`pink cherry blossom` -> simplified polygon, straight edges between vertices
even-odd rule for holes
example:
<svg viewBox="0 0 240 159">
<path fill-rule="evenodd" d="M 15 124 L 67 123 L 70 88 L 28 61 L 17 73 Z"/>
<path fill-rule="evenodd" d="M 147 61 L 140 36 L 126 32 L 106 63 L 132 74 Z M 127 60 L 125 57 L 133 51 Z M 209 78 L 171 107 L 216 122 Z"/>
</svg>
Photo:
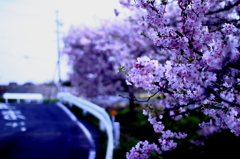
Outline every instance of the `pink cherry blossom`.
<svg viewBox="0 0 240 159">
<path fill-rule="evenodd" d="M 196 109 L 202 110 L 202 112 L 212 118 L 212 122 L 199 124 L 203 129 L 198 131 L 207 136 L 223 129 L 228 129 L 237 136 L 240 135 L 240 113 L 239 109 L 240 103 L 240 67 L 239 63 L 240 59 L 240 42 L 239 38 L 240 32 L 239 26 L 240 10 L 240 2 L 236 0 L 225 1 L 221 0 L 190 0 L 162 1 L 135 0 L 137 7 L 147 13 L 143 15 L 143 21 L 139 23 L 148 30 L 144 34 L 156 45 L 160 48 L 162 52 L 169 58 L 164 61 L 159 62 L 147 55 L 138 59 L 130 70 L 128 76 L 128 81 L 132 82 L 136 87 L 141 87 L 149 92 L 156 92 L 164 96 L 159 102 L 164 111 L 154 110 L 148 111 L 147 107 L 144 114 L 149 116 L 149 120 L 153 127 L 156 133 L 162 134 L 158 141 L 161 151 L 168 151 L 176 148 L 175 138 L 182 139 L 188 135 L 183 132 L 173 132 L 166 129 L 163 123 L 164 118 L 169 117 L 174 120 L 178 120 L 188 113 Z"/>
</svg>

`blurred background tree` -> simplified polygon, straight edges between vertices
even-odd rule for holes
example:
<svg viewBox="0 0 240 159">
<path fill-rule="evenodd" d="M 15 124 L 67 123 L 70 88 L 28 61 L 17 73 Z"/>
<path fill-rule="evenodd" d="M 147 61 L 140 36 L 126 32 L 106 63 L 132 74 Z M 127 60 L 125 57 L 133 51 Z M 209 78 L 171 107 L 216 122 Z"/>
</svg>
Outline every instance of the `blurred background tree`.
<svg viewBox="0 0 240 159">
<path fill-rule="evenodd" d="M 72 68 L 72 72 L 69 73 L 69 77 L 72 85 L 76 88 L 77 95 L 81 96 L 90 97 L 117 95 L 126 92 L 130 99 L 133 99 L 133 92 L 133 87 L 128 86 L 125 80 L 128 69 L 131 68 L 136 58 L 147 54 L 155 58 L 163 58 L 166 56 L 160 56 L 159 48 L 152 43 L 149 39 L 141 35 L 144 31 L 144 28 L 139 27 L 138 21 L 141 17 L 137 13 L 133 12 L 134 13 L 126 18 L 117 18 L 113 20 L 102 20 L 98 27 L 90 27 L 82 26 L 71 28 L 67 36 L 63 38 L 64 44 L 63 53 L 68 55 L 69 64 Z M 131 105 L 133 105 L 133 100 L 132 101 Z"/>
</svg>

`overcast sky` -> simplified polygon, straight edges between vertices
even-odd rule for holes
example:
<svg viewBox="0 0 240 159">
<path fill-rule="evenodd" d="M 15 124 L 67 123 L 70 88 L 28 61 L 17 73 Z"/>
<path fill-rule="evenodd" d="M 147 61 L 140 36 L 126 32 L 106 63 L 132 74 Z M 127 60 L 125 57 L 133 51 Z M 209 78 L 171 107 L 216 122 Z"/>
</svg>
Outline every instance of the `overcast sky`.
<svg viewBox="0 0 240 159">
<path fill-rule="evenodd" d="M 118 0 L 38 0 L 0 0 L 0 85 L 9 83 L 10 82 L 16 82 L 19 84 L 23 84 L 27 82 L 32 82 L 38 84 L 52 81 L 54 77 L 54 71 L 56 68 L 58 54 L 57 50 L 56 21 L 56 10 L 59 10 L 59 19 L 63 24 L 61 28 L 61 36 L 66 34 L 71 25 L 76 25 L 84 24 L 93 26 L 98 24 L 98 19 L 114 18 L 114 8 L 120 8 Z M 61 70 L 61 78 L 65 81 L 67 78 L 67 73 L 69 69 L 67 66 L 65 58 L 63 56 Z M 58 78 L 58 74 L 55 74 L 55 82 Z"/>
</svg>

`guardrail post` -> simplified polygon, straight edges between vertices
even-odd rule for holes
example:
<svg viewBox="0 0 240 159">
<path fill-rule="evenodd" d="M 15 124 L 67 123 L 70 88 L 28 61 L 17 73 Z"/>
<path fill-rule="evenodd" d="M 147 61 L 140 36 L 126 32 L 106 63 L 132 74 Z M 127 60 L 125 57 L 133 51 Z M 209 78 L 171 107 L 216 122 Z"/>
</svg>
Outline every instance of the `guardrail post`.
<svg viewBox="0 0 240 159">
<path fill-rule="evenodd" d="M 87 113 L 87 111 L 85 110 L 83 110 L 83 116 L 85 117 Z"/>
<path fill-rule="evenodd" d="M 21 100 L 23 100 L 27 102 L 35 101 L 40 102 L 44 101 L 43 100 L 43 95 L 39 93 L 4 93 L 3 96 L 4 100 L 5 98 L 5 103 L 8 103 L 8 100 L 11 99 L 16 99 L 18 104 L 19 103 L 20 103 Z"/>
<path fill-rule="evenodd" d="M 99 129 L 102 131 L 106 130 L 105 129 L 104 123 L 101 121 L 99 123 Z"/>
<path fill-rule="evenodd" d="M 120 123 L 118 122 L 113 122 L 113 128 L 114 142 L 114 148 L 118 148 L 119 146 L 120 132 Z"/>
<path fill-rule="evenodd" d="M 74 105 L 70 102 L 68 102 L 69 106 L 72 107 Z"/>
</svg>

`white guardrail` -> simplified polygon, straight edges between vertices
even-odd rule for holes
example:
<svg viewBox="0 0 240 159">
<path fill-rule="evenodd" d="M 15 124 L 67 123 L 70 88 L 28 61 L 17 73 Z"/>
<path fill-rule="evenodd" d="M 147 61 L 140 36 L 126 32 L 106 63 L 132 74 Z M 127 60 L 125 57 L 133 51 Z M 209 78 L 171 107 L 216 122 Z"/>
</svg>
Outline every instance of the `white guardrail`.
<svg viewBox="0 0 240 159">
<path fill-rule="evenodd" d="M 62 102 L 67 102 L 70 106 L 73 105 L 74 105 L 80 108 L 85 112 L 91 113 L 93 115 L 100 120 L 100 129 L 105 129 L 107 134 L 108 138 L 107 146 L 106 155 L 105 159 L 112 159 L 113 155 L 114 145 L 115 147 L 118 143 L 119 137 L 119 123 L 115 122 L 115 123 L 112 122 L 108 114 L 104 109 L 99 106 L 95 104 L 80 98 L 73 95 L 69 93 L 61 92 L 63 93 L 58 93 L 58 95 L 57 96 L 61 103 Z M 115 130 L 114 132 L 113 130 L 113 126 Z"/>
<path fill-rule="evenodd" d="M 4 100 L 5 98 L 5 103 L 8 103 L 8 100 L 11 99 L 16 99 L 18 104 L 19 102 L 20 104 L 20 100 L 24 100 L 26 102 L 30 103 L 32 101 L 36 101 L 40 103 L 42 103 L 44 98 L 43 99 L 43 95 L 39 93 L 4 93 L 3 96 Z"/>
</svg>

